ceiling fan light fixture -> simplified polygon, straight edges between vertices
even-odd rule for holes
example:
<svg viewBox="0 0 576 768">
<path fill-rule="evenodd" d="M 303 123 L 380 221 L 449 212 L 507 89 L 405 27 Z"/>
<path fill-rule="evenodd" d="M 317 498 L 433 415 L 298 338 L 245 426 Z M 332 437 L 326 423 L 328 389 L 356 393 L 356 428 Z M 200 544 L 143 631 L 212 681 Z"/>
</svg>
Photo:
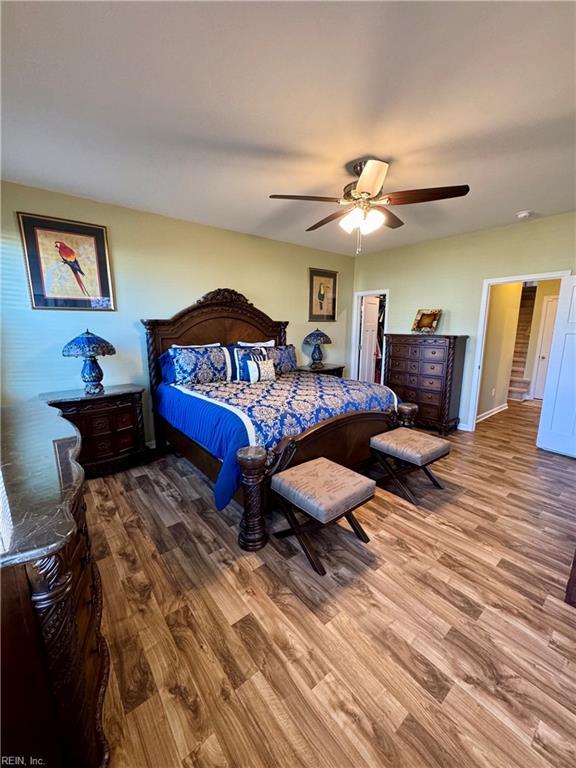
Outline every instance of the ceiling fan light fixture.
<svg viewBox="0 0 576 768">
<path fill-rule="evenodd" d="M 361 225 L 364 220 L 364 214 L 361 208 L 355 206 L 350 212 L 339 221 L 339 226 L 349 234 L 353 233 L 353 230 L 361 226 Z"/>
<path fill-rule="evenodd" d="M 385 220 L 384 214 L 380 211 L 373 209 L 368 210 L 360 224 L 360 230 L 363 235 L 369 234 L 375 231 L 381 227 Z"/>
</svg>

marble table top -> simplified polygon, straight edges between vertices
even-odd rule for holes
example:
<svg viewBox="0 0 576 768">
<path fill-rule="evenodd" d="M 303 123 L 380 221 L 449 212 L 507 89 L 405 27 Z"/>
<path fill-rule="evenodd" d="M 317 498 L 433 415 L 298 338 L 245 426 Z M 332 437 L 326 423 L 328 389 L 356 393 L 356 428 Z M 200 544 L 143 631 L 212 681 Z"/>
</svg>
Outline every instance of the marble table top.
<svg viewBox="0 0 576 768">
<path fill-rule="evenodd" d="M 0 566 L 4 567 L 38 559 L 58 551 L 74 534 L 77 525 L 70 511 L 84 479 L 83 469 L 75 460 L 80 448 L 80 436 L 73 424 L 64 419 L 58 410 L 41 401 L 31 401 L 22 404 L 2 407 L 0 411 L 1 440 L 0 447 Z"/>
</svg>

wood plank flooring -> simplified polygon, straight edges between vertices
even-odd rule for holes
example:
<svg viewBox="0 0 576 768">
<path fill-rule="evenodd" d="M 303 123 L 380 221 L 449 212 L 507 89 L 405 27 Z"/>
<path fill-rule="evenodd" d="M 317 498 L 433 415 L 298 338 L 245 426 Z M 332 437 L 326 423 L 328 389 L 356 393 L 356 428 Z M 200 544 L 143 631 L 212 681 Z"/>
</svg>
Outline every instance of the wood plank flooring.
<svg viewBox="0 0 576 768">
<path fill-rule="evenodd" d="M 538 409 L 512 402 L 509 410 L 481 423 L 476 432 L 451 435 L 452 455 L 434 465 L 447 487 L 440 491 L 414 474 L 408 481 L 420 500 L 418 508 L 383 490 L 357 513 L 372 541 L 363 546 L 344 525 L 324 531 L 319 548 L 329 574 L 322 579 L 312 571 L 297 546 L 285 540 L 248 555 L 236 547 L 238 509 L 234 504 L 220 514 L 212 507 L 210 487 L 185 460 L 172 457 L 88 484 L 89 522 L 104 589 L 103 628 L 111 650 L 112 672 L 104 710 L 104 725 L 112 750 L 111 768 L 359 768 L 387 766 L 402 768 L 565 768 L 576 765 L 576 610 L 561 602 L 576 542 L 576 461 L 535 449 Z"/>
</svg>

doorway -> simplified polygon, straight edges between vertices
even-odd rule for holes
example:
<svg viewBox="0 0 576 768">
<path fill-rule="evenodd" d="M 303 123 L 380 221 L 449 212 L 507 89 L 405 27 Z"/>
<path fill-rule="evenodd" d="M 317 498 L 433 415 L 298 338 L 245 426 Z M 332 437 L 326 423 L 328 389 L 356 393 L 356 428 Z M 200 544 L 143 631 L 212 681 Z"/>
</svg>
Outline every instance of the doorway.
<svg viewBox="0 0 576 768">
<path fill-rule="evenodd" d="M 557 295 L 561 278 L 569 276 L 570 271 L 564 271 L 487 279 L 484 282 L 480 312 L 476 352 L 472 383 L 468 429 L 475 430 L 477 422 L 488 418 L 507 408 L 509 399 L 522 401 L 535 399 L 537 373 L 545 379 L 547 372 L 539 363 L 540 356 L 549 357 L 548 340 L 543 338 L 545 332 L 543 322 L 548 329 L 551 322 L 550 341 L 553 335 L 554 323 L 551 314 L 553 303 L 548 302 L 546 322 L 543 314 L 546 295 Z M 489 317 L 493 299 L 501 319 Z M 490 375 L 491 369 L 494 376 L 494 382 L 487 381 L 486 374 Z"/>
<path fill-rule="evenodd" d="M 370 291 L 356 292 L 354 296 L 354 308 L 352 337 L 353 341 L 352 350 L 352 373 L 354 379 L 382 384 L 384 372 L 383 360 L 387 322 L 388 298 L 388 289 Z"/>
</svg>

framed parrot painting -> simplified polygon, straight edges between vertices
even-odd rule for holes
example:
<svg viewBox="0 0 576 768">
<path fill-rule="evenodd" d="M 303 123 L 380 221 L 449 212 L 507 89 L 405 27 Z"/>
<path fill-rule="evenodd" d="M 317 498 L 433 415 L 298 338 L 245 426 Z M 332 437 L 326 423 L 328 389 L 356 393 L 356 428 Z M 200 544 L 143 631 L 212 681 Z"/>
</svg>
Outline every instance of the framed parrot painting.
<svg viewBox="0 0 576 768">
<path fill-rule="evenodd" d="M 32 305 L 34 309 L 102 310 L 110 311 L 115 309 L 108 253 L 106 227 L 74 221 L 19 212 L 18 217 L 24 250 Z"/>
<path fill-rule="evenodd" d="M 308 320 L 316 322 L 331 322 L 336 320 L 337 278 L 339 273 L 332 271 L 313 268 L 309 268 L 309 307 Z"/>
</svg>

